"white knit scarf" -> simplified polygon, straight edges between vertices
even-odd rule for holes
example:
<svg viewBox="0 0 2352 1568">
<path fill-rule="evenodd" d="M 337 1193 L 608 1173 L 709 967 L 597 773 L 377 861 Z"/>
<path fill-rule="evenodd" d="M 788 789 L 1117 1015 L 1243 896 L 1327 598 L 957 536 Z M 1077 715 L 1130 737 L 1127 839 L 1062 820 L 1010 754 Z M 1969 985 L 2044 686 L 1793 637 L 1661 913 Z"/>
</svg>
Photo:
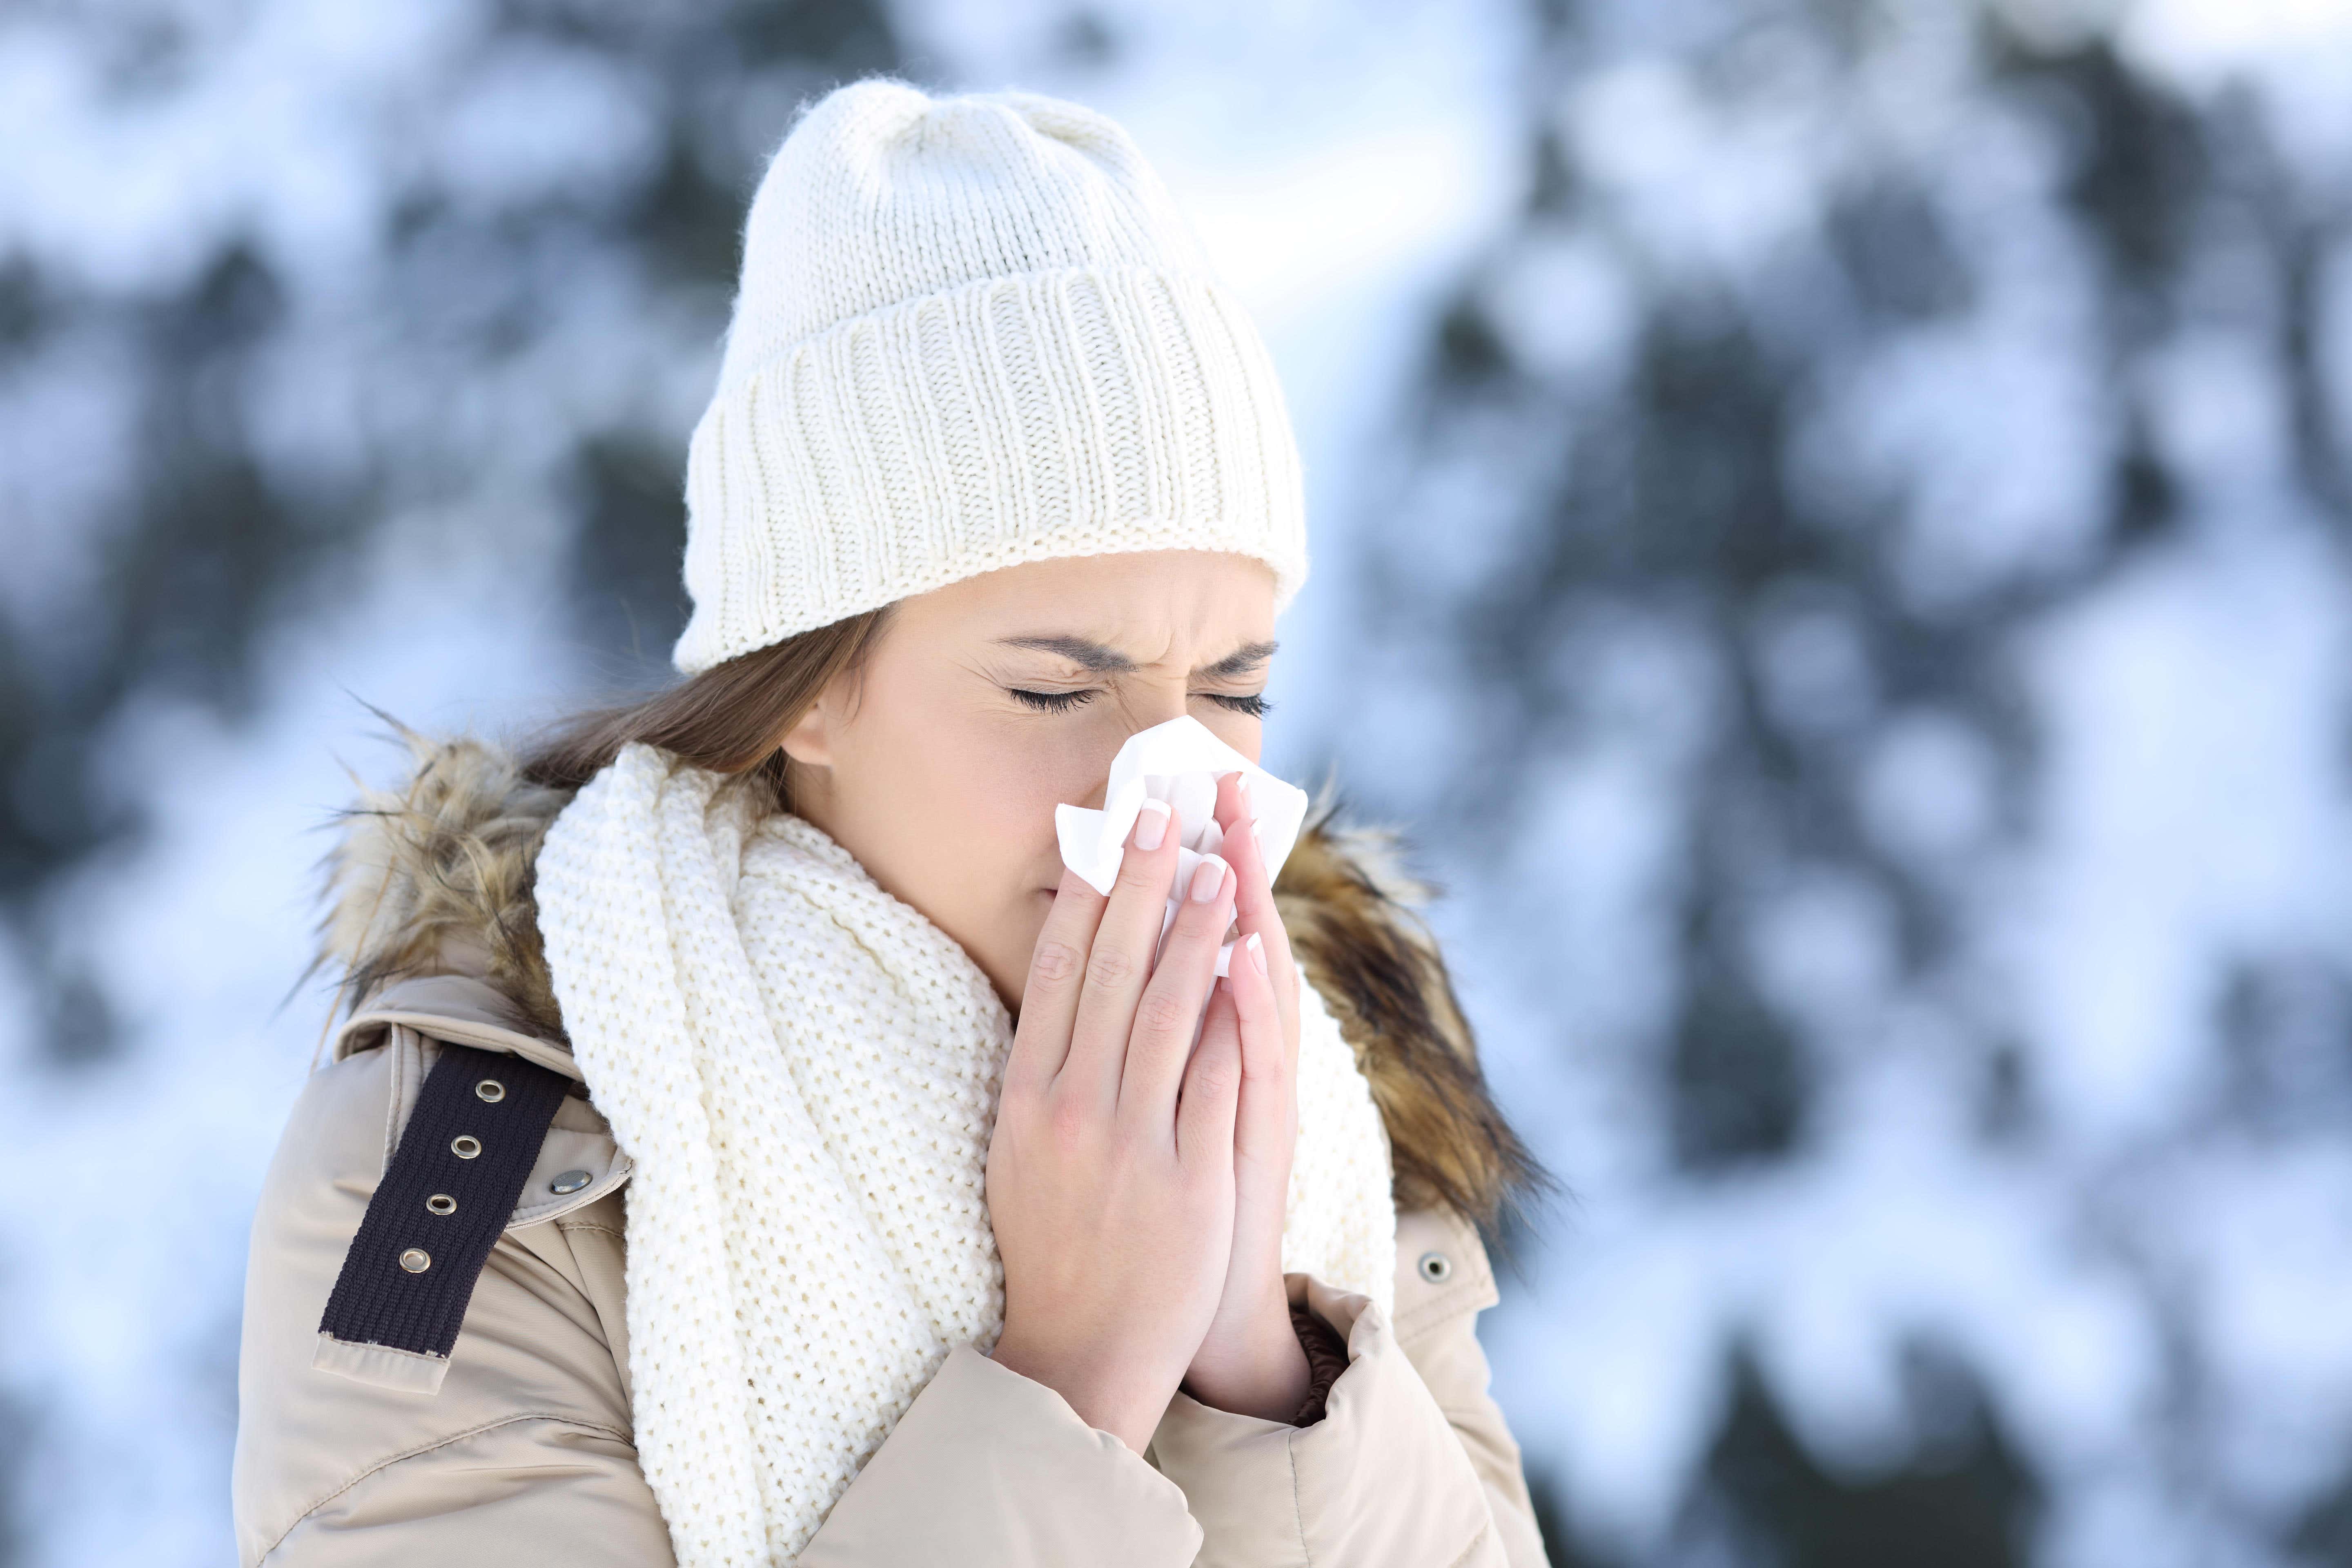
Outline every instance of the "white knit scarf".
<svg viewBox="0 0 2352 1568">
<path fill-rule="evenodd" d="M 992 1346 L 1002 1326 L 1003 1275 L 984 1199 L 984 1163 L 1013 1022 L 982 971 L 944 931 L 879 887 L 846 850 L 803 817 L 751 812 L 746 793 L 656 748 L 632 742 L 558 816 L 537 860 L 538 914 L 561 1011 L 593 1100 L 636 1165 L 627 1202 L 626 1297 L 636 1447 L 683 1568 L 789 1564 L 955 1345 Z M 1394 1231 L 1387 1135 L 1353 1056 L 1311 984 L 1302 984 L 1298 1142 L 1286 1224 L 1283 1264 L 1391 1306 Z"/>
</svg>

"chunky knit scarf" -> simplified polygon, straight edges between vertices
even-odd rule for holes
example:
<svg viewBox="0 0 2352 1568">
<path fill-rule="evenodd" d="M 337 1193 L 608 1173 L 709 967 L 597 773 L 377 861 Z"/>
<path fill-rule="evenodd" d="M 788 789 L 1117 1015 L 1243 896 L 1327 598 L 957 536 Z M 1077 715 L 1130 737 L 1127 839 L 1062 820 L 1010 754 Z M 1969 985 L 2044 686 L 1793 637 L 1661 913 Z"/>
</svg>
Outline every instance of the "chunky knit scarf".
<svg viewBox="0 0 2352 1568">
<path fill-rule="evenodd" d="M 629 1193 L 626 1294 L 636 1446 L 684 1568 L 790 1564 L 954 1345 L 992 1346 L 1002 1327 L 1003 1274 L 985 1204 L 984 1163 L 1013 1021 L 982 970 L 944 931 L 879 887 L 846 850 L 804 818 L 750 811 L 747 793 L 662 751 L 634 742 L 580 792 L 551 826 L 537 861 L 538 913 L 562 1017 L 594 1101 L 637 1166 Z M 1311 985 L 1301 985 L 1300 1131 L 1284 1239 L 1285 1265 L 1391 1305 L 1395 1234 L 1386 1133 L 1352 1054 Z"/>
</svg>

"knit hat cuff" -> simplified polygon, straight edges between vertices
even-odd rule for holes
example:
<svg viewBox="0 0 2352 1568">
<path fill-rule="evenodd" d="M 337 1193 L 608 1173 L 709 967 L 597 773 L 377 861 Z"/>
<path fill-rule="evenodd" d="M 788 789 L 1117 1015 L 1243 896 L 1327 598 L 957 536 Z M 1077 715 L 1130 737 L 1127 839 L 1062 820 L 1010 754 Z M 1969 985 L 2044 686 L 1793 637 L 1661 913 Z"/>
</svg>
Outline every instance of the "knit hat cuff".
<svg viewBox="0 0 2352 1568">
<path fill-rule="evenodd" d="M 688 540 L 684 574 L 696 608 L 671 657 L 680 672 L 696 674 L 737 655 L 984 571 L 1059 556 L 1189 547 L 1254 555 L 1274 569 L 1277 612 L 1290 601 L 1307 572 L 1303 493 L 1296 443 L 1271 359 L 1240 304 L 1215 279 L 1144 267 L 1093 266 L 992 278 L 864 313 L 805 340 L 719 391 L 693 434 L 688 466 Z"/>
</svg>

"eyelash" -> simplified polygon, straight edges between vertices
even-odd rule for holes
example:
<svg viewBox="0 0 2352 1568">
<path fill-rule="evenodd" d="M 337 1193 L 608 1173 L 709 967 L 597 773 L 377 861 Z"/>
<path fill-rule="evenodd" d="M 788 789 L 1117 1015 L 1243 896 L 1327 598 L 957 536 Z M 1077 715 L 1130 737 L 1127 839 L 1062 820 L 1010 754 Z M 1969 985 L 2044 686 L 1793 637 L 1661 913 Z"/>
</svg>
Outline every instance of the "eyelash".
<svg viewBox="0 0 2352 1568">
<path fill-rule="evenodd" d="M 1018 689 L 1007 689 L 1012 697 L 1040 711 L 1066 712 L 1097 695 L 1093 690 L 1051 693 Z M 1263 718 L 1274 706 L 1261 693 L 1242 696 L 1211 693 L 1202 693 L 1210 700 L 1249 717 Z"/>
</svg>

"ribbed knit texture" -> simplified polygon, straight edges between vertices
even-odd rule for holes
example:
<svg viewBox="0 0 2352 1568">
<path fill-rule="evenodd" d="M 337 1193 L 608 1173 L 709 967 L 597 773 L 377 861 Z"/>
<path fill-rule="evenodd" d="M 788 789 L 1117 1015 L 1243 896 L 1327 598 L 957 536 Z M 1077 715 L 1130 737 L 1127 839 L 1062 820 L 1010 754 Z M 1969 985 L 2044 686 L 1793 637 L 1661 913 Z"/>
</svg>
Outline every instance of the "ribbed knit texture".
<svg viewBox="0 0 2352 1568">
<path fill-rule="evenodd" d="M 935 98 L 898 79 L 871 78 L 834 89 L 806 110 L 771 162 L 749 213 L 741 277 L 719 386 L 689 445 L 685 578 L 694 609 L 672 657 L 689 674 L 782 638 L 991 569 L 1052 557 L 1169 548 L 1223 550 L 1263 559 L 1276 574 L 1277 612 L 1305 580 L 1308 560 L 1297 450 L 1281 389 L 1260 337 L 1133 140 L 1112 120 L 1081 105 L 1016 89 Z"/>
<path fill-rule="evenodd" d="M 593 1097 L 637 1166 L 629 1193 L 626 1288 L 635 1443 L 683 1568 L 790 1564 L 954 1345 L 992 1346 L 1003 1323 L 1002 1268 L 985 1205 L 984 1163 L 1013 1022 L 984 973 L 954 939 L 876 884 L 854 857 L 807 820 L 783 813 L 753 819 L 744 794 L 655 748 L 632 742 L 556 818 L 537 859 L 539 920 L 565 1026 Z M 1386 1131 L 1352 1052 L 1311 986 L 1302 987 L 1298 1142 L 1284 1238 L 1284 1264 L 1391 1306 L 1395 1230 Z"/>
</svg>

